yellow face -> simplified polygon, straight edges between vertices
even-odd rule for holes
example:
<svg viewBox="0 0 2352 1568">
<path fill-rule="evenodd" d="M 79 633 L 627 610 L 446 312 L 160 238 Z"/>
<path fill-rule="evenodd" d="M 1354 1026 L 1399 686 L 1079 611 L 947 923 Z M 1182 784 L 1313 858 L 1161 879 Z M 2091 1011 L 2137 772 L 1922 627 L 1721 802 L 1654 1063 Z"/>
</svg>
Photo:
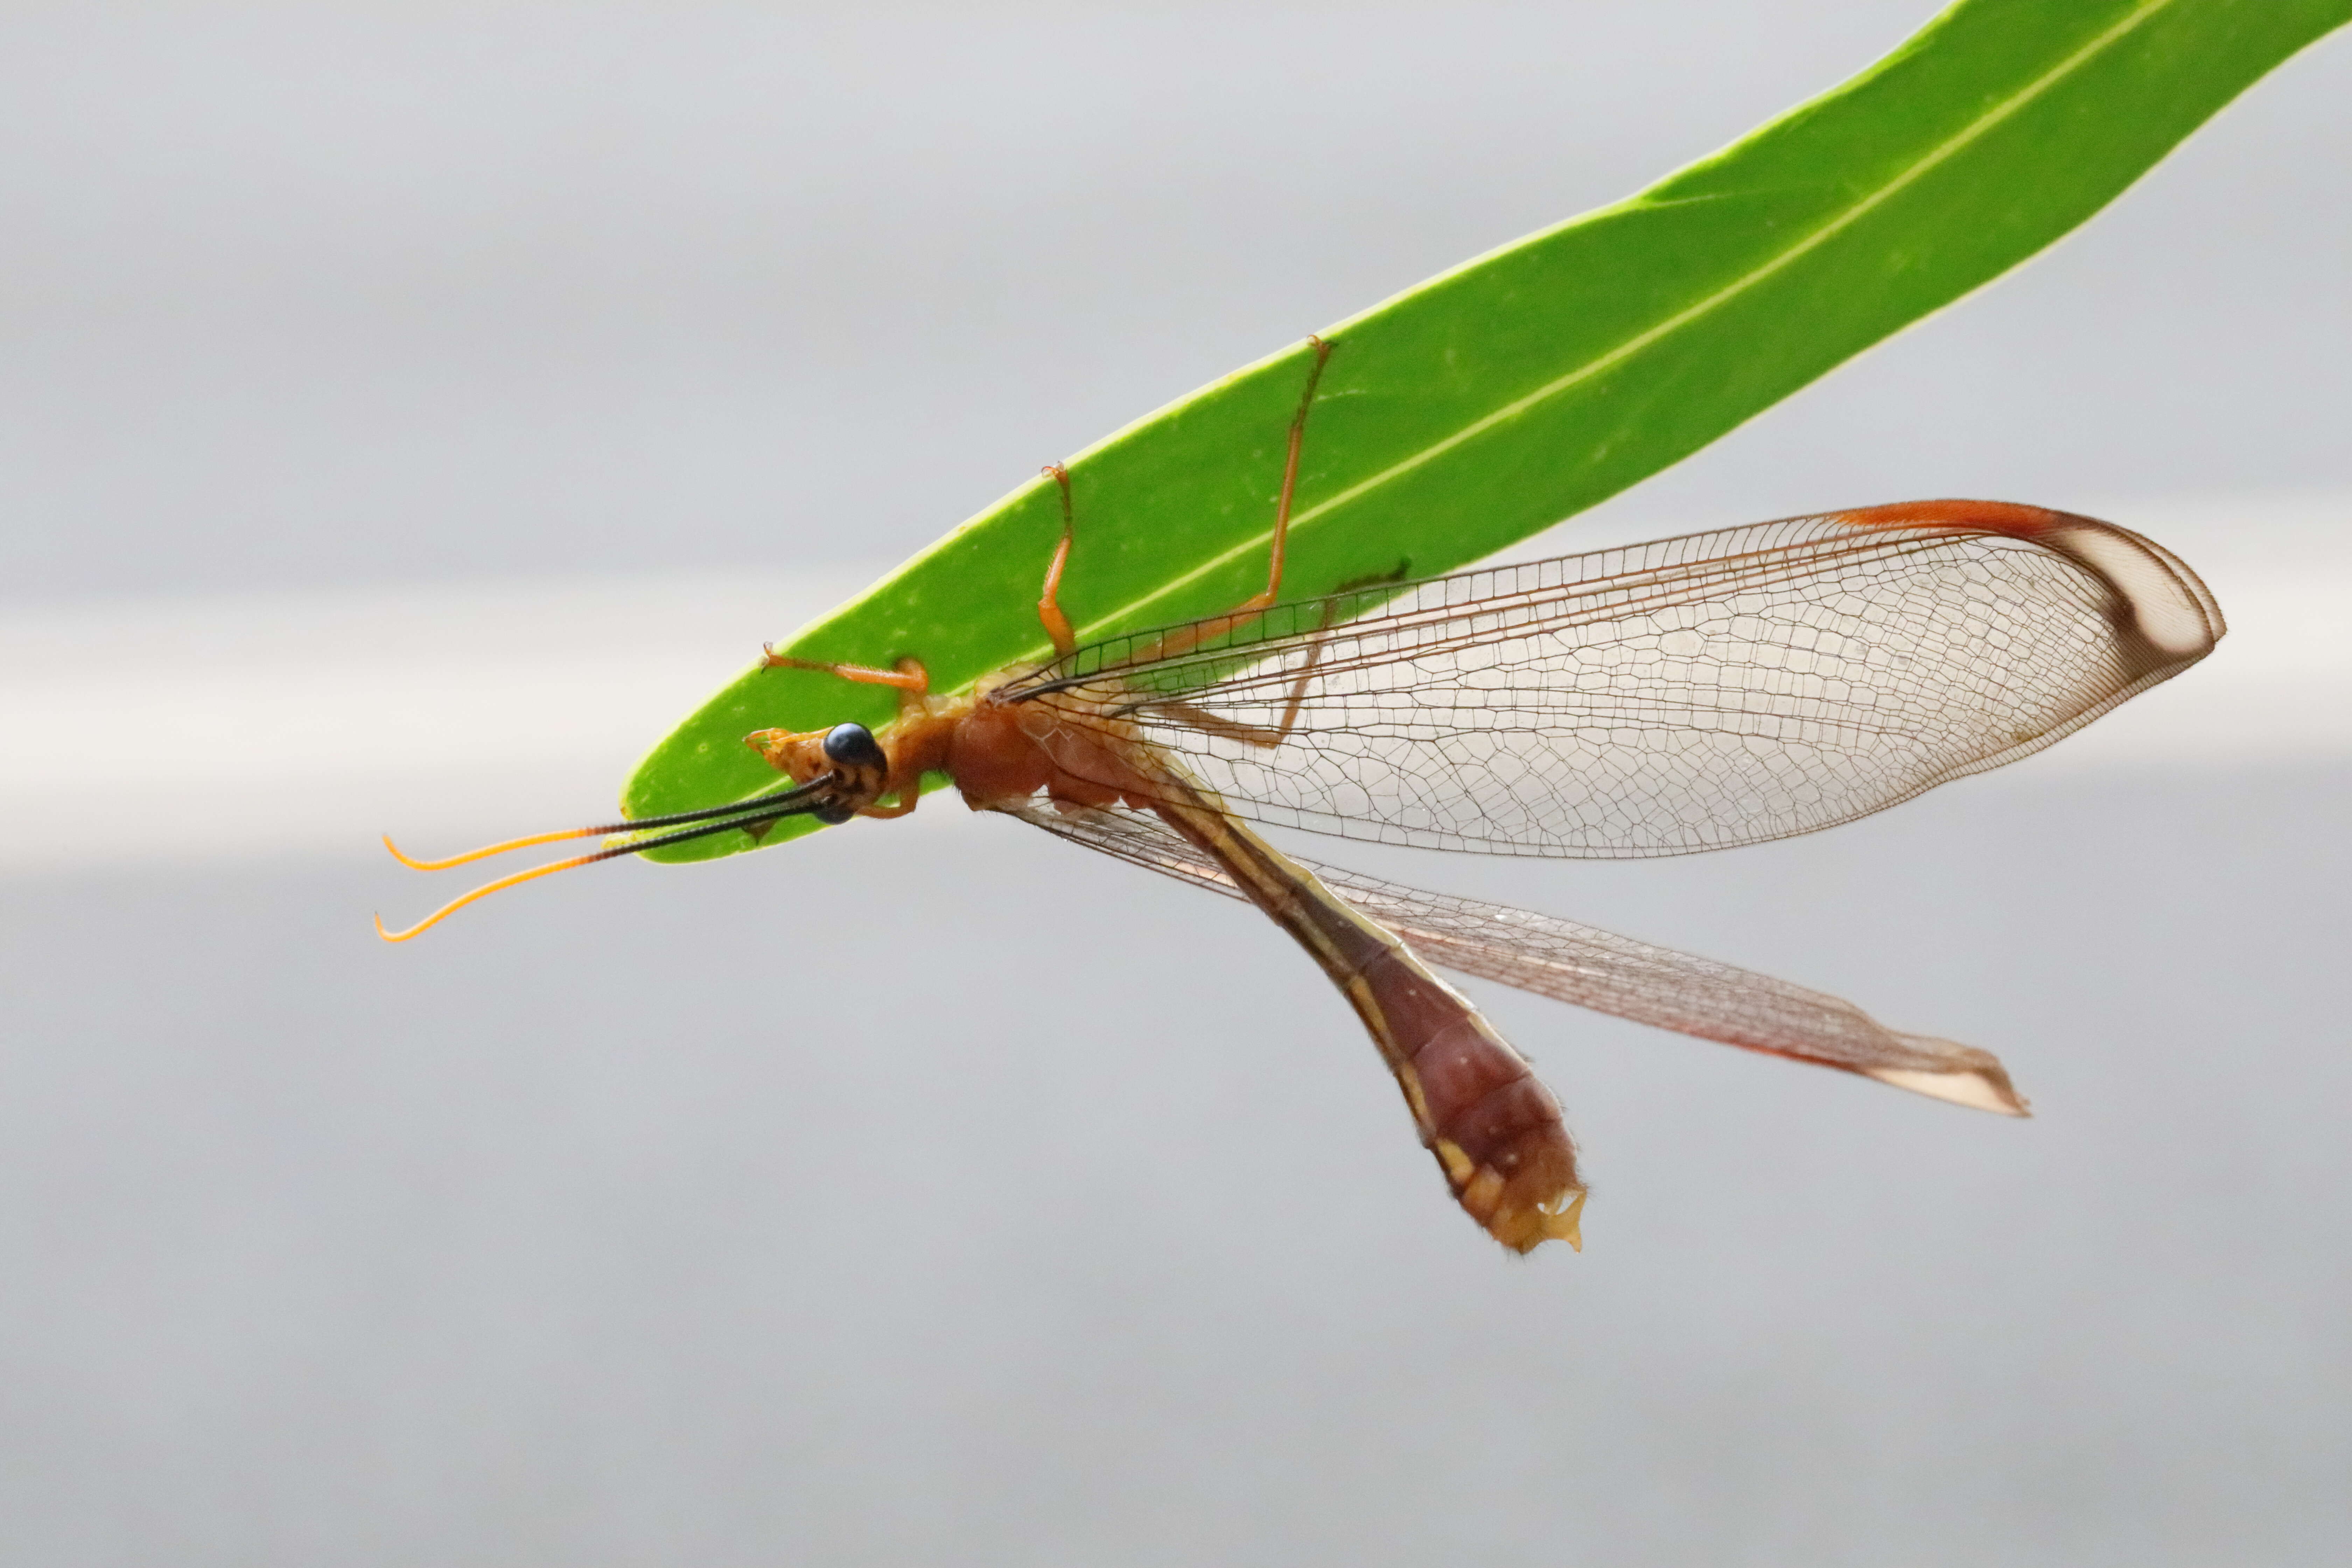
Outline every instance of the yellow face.
<svg viewBox="0 0 2352 1568">
<path fill-rule="evenodd" d="M 772 767 L 793 779 L 795 783 L 806 784 L 833 770 L 833 765 L 825 757 L 823 747 L 827 731 L 798 732 L 773 729 L 755 731 L 746 736 L 744 742 Z"/>
</svg>

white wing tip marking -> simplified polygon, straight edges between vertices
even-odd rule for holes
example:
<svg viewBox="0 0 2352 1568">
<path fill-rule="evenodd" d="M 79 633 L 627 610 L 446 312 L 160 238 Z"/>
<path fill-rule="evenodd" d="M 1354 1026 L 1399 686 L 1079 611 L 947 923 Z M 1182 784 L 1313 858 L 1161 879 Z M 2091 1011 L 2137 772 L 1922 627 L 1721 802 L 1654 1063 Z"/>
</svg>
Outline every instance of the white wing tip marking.
<svg viewBox="0 0 2352 1568">
<path fill-rule="evenodd" d="M 2027 1102 L 2020 1097 L 1999 1068 L 1940 1070 L 1885 1067 L 1859 1068 L 1863 1074 L 1883 1083 L 1969 1108 L 2021 1118 L 2031 1115 Z"/>
</svg>

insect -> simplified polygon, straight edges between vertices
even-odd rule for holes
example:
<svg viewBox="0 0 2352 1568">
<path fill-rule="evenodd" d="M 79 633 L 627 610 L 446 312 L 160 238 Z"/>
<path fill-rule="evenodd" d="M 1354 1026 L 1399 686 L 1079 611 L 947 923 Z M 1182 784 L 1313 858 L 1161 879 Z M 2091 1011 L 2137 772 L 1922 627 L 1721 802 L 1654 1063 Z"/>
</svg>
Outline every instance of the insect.
<svg viewBox="0 0 2352 1568">
<path fill-rule="evenodd" d="M 1055 466 L 1064 522 L 1037 609 L 1056 657 L 998 672 L 960 694 L 933 693 L 921 663 L 814 665 L 770 652 L 766 661 L 897 689 L 900 712 L 877 732 L 854 723 L 746 737 L 790 784 L 719 806 L 520 838 L 414 867 L 432 870 L 558 839 L 626 833 L 625 842 L 491 881 L 388 939 L 404 941 L 478 897 L 557 870 L 803 814 L 831 823 L 911 813 L 926 775 L 946 774 L 973 809 L 1004 812 L 1067 839 L 1258 907 L 1307 950 L 1360 1017 L 1458 1204 L 1498 1242 L 1521 1253 L 1556 1237 L 1578 1247 L 1585 1188 L 1558 1102 L 1525 1061 L 1432 964 L 1751 1050 L 1842 1069 L 1966 1106 L 2021 1117 L 2028 1109 L 1995 1056 L 1947 1040 L 1892 1031 L 1848 1003 L 1778 980 L 1530 911 L 1415 889 L 1284 855 L 1252 823 L 1434 848 L 1545 857 L 1645 858 L 1754 844 L 1843 823 L 2040 750 L 2208 654 L 2226 628 L 2197 575 L 2161 546 L 2113 524 L 2036 507 L 1962 500 L 1915 502 L 1790 519 L 1435 579 L 1369 583 L 1315 599 L 1277 600 L 1306 421 L 1330 345 L 1312 339 L 1316 357 L 1289 435 L 1265 590 L 1222 616 L 1079 646 L 1059 597 L 1077 532 L 1067 473 Z"/>
</svg>

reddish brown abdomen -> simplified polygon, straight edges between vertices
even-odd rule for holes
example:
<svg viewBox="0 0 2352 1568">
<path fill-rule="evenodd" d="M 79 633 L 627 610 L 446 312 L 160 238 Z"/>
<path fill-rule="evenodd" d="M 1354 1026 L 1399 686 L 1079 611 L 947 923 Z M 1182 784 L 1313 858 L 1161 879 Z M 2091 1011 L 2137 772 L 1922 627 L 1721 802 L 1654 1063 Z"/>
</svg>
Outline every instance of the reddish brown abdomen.
<svg viewBox="0 0 2352 1568">
<path fill-rule="evenodd" d="M 1522 1058 L 1461 994 L 1433 974 L 1394 933 L 1347 904 L 1307 871 L 1205 803 L 1197 808 L 1162 803 L 1155 806 L 1164 819 L 1224 866 L 1245 894 L 1305 947 L 1354 1007 L 1398 1081 L 1427 1148 L 1435 1155 L 1459 1203 L 1496 1239 L 1523 1254 L 1549 1238 L 1580 1246 L 1579 1224 L 1584 1191 L 1558 1103 Z"/>
<path fill-rule="evenodd" d="M 1462 1205 L 1498 1240 L 1522 1253 L 1555 1237 L 1580 1245 L 1577 1222 L 1583 1189 L 1559 1103 L 1525 1060 L 1460 994 L 1430 973 L 1402 943 L 1366 962 L 1359 977 L 1402 1059 L 1391 1062 L 1425 1137 Z"/>
</svg>

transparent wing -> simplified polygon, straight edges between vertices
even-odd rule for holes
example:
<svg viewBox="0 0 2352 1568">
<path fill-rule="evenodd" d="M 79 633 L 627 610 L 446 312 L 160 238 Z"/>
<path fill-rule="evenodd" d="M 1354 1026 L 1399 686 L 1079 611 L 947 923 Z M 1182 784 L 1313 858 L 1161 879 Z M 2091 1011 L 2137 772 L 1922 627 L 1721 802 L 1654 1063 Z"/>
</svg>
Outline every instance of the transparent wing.
<svg viewBox="0 0 2352 1568">
<path fill-rule="evenodd" d="M 1094 644 L 1000 690 L 1001 698 L 1035 705 L 1031 733 L 1108 736 L 1170 752 L 1239 817 L 1353 837 L 1457 850 L 1592 858 L 1669 855 L 1759 842 L 1842 823 L 2038 750 L 2203 657 L 2224 631 L 2218 607 L 2193 572 L 2153 542 L 2104 522 L 2002 502 L 1922 502 L 1758 525 L 1284 605 L 1232 629 L 1211 621 Z M 1084 774 L 1088 746 L 1070 745 L 1064 765 Z"/>
<path fill-rule="evenodd" d="M 1398 933 L 1428 963 L 1622 1017 L 1768 1054 L 1838 1068 L 1970 1107 L 2022 1116 L 2027 1109 L 1996 1057 L 1948 1040 L 1893 1032 L 1848 1002 L 1730 965 L 1517 908 L 1420 890 L 1339 868 L 1302 861 L 1333 892 Z M 1244 897 L 1215 861 L 1148 814 L 1118 808 L 1069 812 L 1032 805 L 1011 814 L 1072 841 L 1237 900 Z"/>
</svg>

